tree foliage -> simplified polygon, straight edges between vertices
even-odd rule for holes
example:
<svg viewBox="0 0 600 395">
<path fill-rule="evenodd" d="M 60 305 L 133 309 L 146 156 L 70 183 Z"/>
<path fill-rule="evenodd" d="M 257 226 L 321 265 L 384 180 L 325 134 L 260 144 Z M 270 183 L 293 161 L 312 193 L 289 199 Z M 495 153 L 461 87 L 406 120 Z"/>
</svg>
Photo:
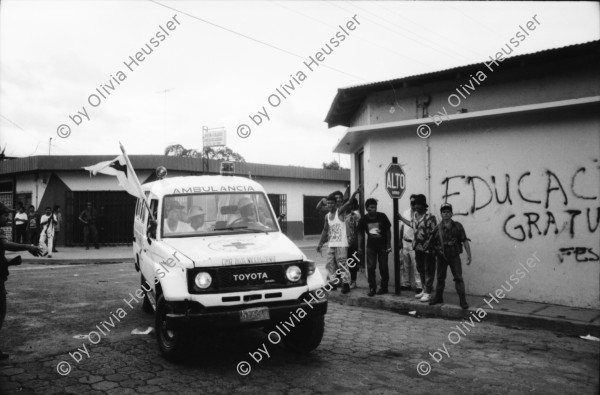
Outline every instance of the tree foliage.
<svg viewBox="0 0 600 395">
<path fill-rule="evenodd" d="M 246 162 L 243 156 L 238 153 L 234 152 L 231 148 L 227 147 L 215 148 L 207 147 L 202 150 L 198 150 L 193 148 L 189 149 L 186 148 L 180 144 L 174 144 L 166 147 L 164 155 L 169 156 L 173 156 L 189 158 L 196 158 L 203 159 L 205 158 L 219 160 L 225 160 L 239 162 Z"/>
<path fill-rule="evenodd" d="M 338 170 L 343 170 L 343 166 L 342 168 L 339 163 L 335 160 L 332 161 L 328 163 L 323 162 L 322 167 L 323 165 L 323 169 Z"/>
</svg>

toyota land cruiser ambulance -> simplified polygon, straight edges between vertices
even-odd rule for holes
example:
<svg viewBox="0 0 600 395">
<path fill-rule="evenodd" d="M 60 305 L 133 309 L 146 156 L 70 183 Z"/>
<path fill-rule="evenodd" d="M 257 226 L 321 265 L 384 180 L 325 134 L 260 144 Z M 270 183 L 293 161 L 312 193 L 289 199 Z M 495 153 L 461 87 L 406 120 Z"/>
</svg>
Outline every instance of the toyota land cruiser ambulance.
<svg viewBox="0 0 600 395">
<path fill-rule="evenodd" d="M 297 352 L 309 352 L 320 345 L 324 329 L 324 316 L 327 311 L 327 297 L 321 292 L 314 294 L 326 284 L 314 262 L 307 259 L 300 249 L 283 234 L 264 190 L 258 182 L 245 178 L 226 175 L 163 178 L 142 186 L 147 202 L 139 199 L 135 211 L 133 251 L 136 271 L 141 272 L 141 282 L 144 293 L 143 309 L 147 312 L 155 312 L 155 327 L 158 344 L 162 355 L 169 360 L 181 360 L 186 354 L 188 340 L 202 329 L 230 327 L 262 327 L 270 329 L 294 316 L 296 326 L 281 340 L 290 349 Z M 306 315 L 298 314 L 301 308 Z"/>
</svg>

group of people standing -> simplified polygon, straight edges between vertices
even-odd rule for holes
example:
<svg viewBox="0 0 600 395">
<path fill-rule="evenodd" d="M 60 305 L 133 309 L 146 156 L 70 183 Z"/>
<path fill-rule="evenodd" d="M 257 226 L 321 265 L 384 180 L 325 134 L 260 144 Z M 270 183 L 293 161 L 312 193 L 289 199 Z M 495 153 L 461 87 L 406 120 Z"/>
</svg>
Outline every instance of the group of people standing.
<svg viewBox="0 0 600 395">
<path fill-rule="evenodd" d="M 61 206 L 55 205 L 53 209 L 50 205 L 45 208 L 45 212 L 41 215 L 36 212 L 34 205 L 30 205 L 26 213 L 23 203 L 19 203 L 17 211 L 14 215 L 15 231 L 15 243 L 38 245 L 47 252 L 49 258 L 52 258 L 52 253 L 57 252 L 54 242 L 61 230 L 62 220 Z"/>
<path fill-rule="evenodd" d="M 442 221 L 438 224 L 435 216 L 428 212 L 426 197 L 421 194 L 410 195 L 410 208 L 393 220 L 401 221 L 401 290 L 414 290 L 416 298 L 431 305 L 443 303 L 443 295 L 448 266 L 452 272 L 461 307 L 467 310 L 467 305 L 460 255 L 464 249 L 467 253 L 467 266 L 472 260 L 469 241 L 462 225 L 458 222 L 452 220 L 453 209 L 449 203 L 443 203 L 440 210 Z M 391 222 L 385 214 L 377 211 L 377 201 L 371 197 L 365 201 L 366 214 L 361 218 L 356 197 L 360 190 L 360 186 L 345 203 L 342 192 L 336 191 L 318 203 L 317 210 L 327 206 L 327 213 L 317 252 L 321 252 L 322 246 L 328 241 L 327 265 L 328 281 L 335 285 L 342 283 L 342 293 L 347 293 L 356 286 L 356 269 L 360 267 L 366 252 L 367 274 L 369 286 L 368 296 L 380 295 L 388 293 L 389 274 L 388 265 L 388 256 L 391 251 Z M 379 289 L 376 286 L 376 268 L 378 264 L 381 279 Z M 357 255 L 359 262 L 353 265 L 347 264 Z M 437 281 L 434 295 L 434 283 L 437 271 Z"/>
</svg>

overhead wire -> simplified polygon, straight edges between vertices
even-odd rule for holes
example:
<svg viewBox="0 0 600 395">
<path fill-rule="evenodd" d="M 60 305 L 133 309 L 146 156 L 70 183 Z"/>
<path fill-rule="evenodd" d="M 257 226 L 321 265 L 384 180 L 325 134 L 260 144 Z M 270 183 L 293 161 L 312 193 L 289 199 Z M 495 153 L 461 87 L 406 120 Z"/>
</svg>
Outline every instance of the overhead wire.
<svg viewBox="0 0 600 395">
<path fill-rule="evenodd" d="M 469 51 L 470 53 L 479 57 L 483 57 L 486 55 L 483 55 L 478 52 L 474 51 L 471 47 L 463 45 L 459 42 L 454 40 L 449 39 L 448 36 L 443 35 L 427 27 L 427 24 L 414 22 L 413 20 L 401 14 L 394 10 L 384 6 L 379 2 L 373 2 L 372 4 L 388 12 L 394 13 L 404 21 L 408 22 L 420 29 L 424 30 L 432 34 L 436 35 L 446 41 L 452 42 L 453 44 Z"/>
<path fill-rule="evenodd" d="M 228 28 L 186 12 L 161 3 L 155 0 L 146 0 L 153 3 L 180 13 L 189 17 L 236 35 L 278 51 L 304 60 L 308 60 L 307 58 L 293 52 L 266 42 Z M 320 66 L 365 82 L 369 82 L 367 79 L 357 76 L 327 65 L 321 64 Z"/>
<path fill-rule="evenodd" d="M 374 41 L 358 36 L 354 37 L 358 40 L 366 42 L 370 44 L 378 47 L 395 54 L 400 57 L 414 61 L 426 66 L 430 67 L 434 67 L 433 65 L 425 63 L 420 60 L 386 47 L 379 44 Z M 277 1 L 272 1 L 272 3 L 278 6 L 300 15 L 317 22 L 329 28 L 337 28 L 324 22 L 309 15 L 307 15 L 301 12 L 285 6 L 281 4 Z"/>
<path fill-rule="evenodd" d="M 431 49 L 437 53 L 443 53 L 456 59 L 461 61 L 465 60 L 458 57 L 452 52 L 448 51 L 444 48 L 441 50 L 430 45 L 422 40 L 418 41 L 412 38 L 401 32 L 383 25 L 376 21 L 362 14 L 362 18 L 367 20 L 383 29 L 402 37 L 419 45 L 427 47 Z M 359 6 L 356 3 L 352 2 L 348 4 L 370 14 L 390 24 L 395 27 L 397 25 Z M 332 5 L 343 10 L 352 12 L 354 12 L 342 7 L 335 2 L 327 1 L 327 3 Z"/>
</svg>

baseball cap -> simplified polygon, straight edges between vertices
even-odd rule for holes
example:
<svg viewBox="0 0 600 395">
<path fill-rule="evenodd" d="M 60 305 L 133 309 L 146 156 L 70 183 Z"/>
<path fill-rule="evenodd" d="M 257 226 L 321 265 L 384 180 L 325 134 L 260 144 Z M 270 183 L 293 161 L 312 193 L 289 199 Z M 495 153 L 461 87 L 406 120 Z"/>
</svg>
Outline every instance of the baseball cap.
<svg viewBox="0 0 600 395">
<path fill-rule="evenodd" d="M 189 215 L 190 219 L 192 217 L 198 216 L 205 215 L 204 211 L 199 207 L 193 207 L 190 211 Z"/>
<path fill-rule="evenodd" d="M 442 205 L 440 209 L 440 211 L 448 210 L 452 212 L 453 212 L 453 208 L 451 204 L 447 203 L 446 203 L 442 204 Z"/>
</svg>

